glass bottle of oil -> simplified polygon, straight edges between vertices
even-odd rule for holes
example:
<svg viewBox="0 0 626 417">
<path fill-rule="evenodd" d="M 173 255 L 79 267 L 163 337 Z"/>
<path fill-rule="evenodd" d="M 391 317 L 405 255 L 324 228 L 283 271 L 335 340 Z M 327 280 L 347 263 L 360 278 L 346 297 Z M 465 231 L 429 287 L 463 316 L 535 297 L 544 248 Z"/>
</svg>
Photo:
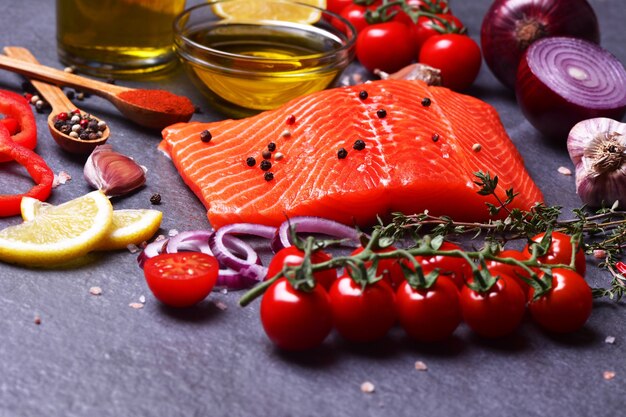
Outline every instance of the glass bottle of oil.
<svg viewBox="0 0 626 417">
<path fill-rule="evenodd" d="M 57 36 L 58 53 L 62 62 L 67 65 L 73 65 L 83 72 L 101 76 L 143 74 L 164 69 L 173 62 L 173 45 L 172 23 L 176 15 L 183 11 L 186 0 L 56 0 Z"/>
</svg>

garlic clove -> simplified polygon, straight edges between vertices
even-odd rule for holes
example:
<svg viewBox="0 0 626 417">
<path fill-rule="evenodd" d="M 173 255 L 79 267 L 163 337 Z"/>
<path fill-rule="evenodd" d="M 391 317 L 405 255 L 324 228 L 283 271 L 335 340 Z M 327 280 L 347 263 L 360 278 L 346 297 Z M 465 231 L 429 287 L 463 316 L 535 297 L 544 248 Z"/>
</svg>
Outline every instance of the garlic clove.
<svg viewBox="0 0 626 417">
<path fill-rule="evenodd" d="M 626 208 L 626 124 L 609 118 L 595 118 L 582 121 L 577 124 L 571 129 L 567 143 L 569 155 L 576 168 L 576 190 L 583 203 L 592 207 L 610 207 L 616 202 L 621 209 Z"/>
<path fill-rule="evenodd" d="M 441 72 L 439 69 L 420 63 L 414 63 L 400 69 L 396 72 L 389 74 L 378 69 L 373 72 L 382 79 L 416 80 L 420 80 L 430 85 L 438 86 L 442 85 Z"/>
<path fill-rule="evenodd" d="M 86 180 L 91 186 L 102 191 L 109 197 L 120 196 L 131 192 L 144 185 L 146 180 L 146 169 L 138 164 L 131 158 L 115 151 L 110 144 L 104 144 L 96 147 L 89 156 L 85 164 L 83 173 Z"/>
</svg>

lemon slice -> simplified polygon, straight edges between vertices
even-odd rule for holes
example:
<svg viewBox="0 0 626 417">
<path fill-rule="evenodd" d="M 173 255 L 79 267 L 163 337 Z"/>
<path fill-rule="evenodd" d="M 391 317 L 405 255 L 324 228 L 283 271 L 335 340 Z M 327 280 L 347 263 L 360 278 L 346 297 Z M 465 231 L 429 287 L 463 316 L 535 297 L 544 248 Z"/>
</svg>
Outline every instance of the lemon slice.
<svg viewBox="0 0 626 417">
<path fill-rule="evenodd" d="M 113 211 L 112 220 L 109 231 L 95 247 L 94 250 L 113 250 L 124 249 L 133 244 L 138 245 L 151 238 L 158 230 L 160 226 L 162 218 L 162 212 L 157 210 L 143 209 L 124 209 Z M 21 214 L 24 221 L 30 221 L 53 206 L 49 204 L 30 197 L 23 197 L 21 204 Z"/>
<path fill-rule="evenodd" d="M 289 1 L 269 3 L 265 0 L 234 0 L 230 1 L 219 2 L 212 6 L 215 14 L 226 19 L 241 21 L 252 20 L 280 20 L 301 23 L 311 24 L 320 20 L 321 16 L 321 10 L 306 7 L 296 4 L 296 1 Z M 326 9 L 326 0 L 298 0 L 297 3 L 304 3 L 322 9 Z"/>
<path fill-rule="evenodd" d="M 111 250 L 126 249 L 130 244 L 138 245 L 151 238 L 158 230 L 160 226 L 162 218 L 162 212 L 157 210 L 143 209 L 126 209 L 113 211 L 112 225 L 109 232 L 101 242 L 97 245 L 96 250 Z"/>
<path fill-rule="evenodd" d="M 21 224 L 8 227 L 0 231 L 0 261 L 22 264 L 32 266 L 46 266 L 66 262 L 86 254 L 94 248 L 107 234 L 112 223 L 113 209 L 108 197 L 100 191 L 95 191 L 57 206 L 47 207 L 32 219 Z"/>
</svg>

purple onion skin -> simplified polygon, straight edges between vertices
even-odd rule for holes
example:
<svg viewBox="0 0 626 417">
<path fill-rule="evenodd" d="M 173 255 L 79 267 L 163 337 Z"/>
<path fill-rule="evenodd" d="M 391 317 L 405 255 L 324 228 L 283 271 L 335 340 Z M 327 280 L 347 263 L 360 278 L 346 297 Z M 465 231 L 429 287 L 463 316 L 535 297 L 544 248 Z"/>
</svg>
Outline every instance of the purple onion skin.
<svg viewBox="0 0 626 417">
<path fill-rule="evenodd" d="M 495 0 L 485 16 L 481 28 L 481 45 L 484 58 L 487 65 L 499 81 L 511 90 L 515 89 L 516 70 L 527 47 L 533 42 L 541 38 L 551 36 L 565 36 L 583 39 L 596 43 L 600 42 L 600 32 L 597 18 L 591 5 L 585 0 Z M 525 42 L 517 33 L 515 28 L 523 24 L 525 20 L 537 23 L 539 30 Z"/>
<path fill-rule="evenodd" d="M 518 103 L 522 112 L 530 123 L 546 137 L 559 143 L 565 143 L 571 128 L 580 121 L 587 119 L 602 117 L 620 120 L 626 112 L 626 73 L 623 67 L 616 58 L 596 45 L 579 39 L 554 37 L 536 44 L 525 53 L 520 62 L 515 89 Z M 612 66 L 614 70 L 609 78 L 613 83 L 620 97 L 617 101 L 612 101 L 596 95 L 594 103 L 582 103 L 579 98 L 575 102 L 568 98 L 563 91 L 559 92 L 554 90 L 541 81 L 530 66 L 543 67 L 544 72 L 557 73 L 553 62 L 531 62 L 533 51 L 549 44 L 560 46 L 559 53 L 563 55 L 569 50 L 581 50 L 586 53 L 583 58 L 591 62 L 602 62 L 600 56 L 609 56 L 613 59 Z M 586 94 L 595 94 L 591 88 Z M 608 71 L 608 67 L 597 69 Z"/>
</svg>

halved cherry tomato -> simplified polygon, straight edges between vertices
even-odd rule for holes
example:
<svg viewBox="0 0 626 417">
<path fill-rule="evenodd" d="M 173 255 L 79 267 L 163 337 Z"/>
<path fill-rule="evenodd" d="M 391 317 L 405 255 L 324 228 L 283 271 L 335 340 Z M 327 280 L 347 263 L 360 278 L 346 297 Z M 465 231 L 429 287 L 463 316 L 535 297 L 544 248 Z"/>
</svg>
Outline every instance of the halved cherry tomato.
<svg viewBox="0 0 626 417">
<path fill-rule="evenodd" d="M 460 303 L 463 320 L 478 335 L 488 338 L 497 338 L 506 336 L 514 332 L 520 324 L 524 316 L 526 303 L 526 296 L 514 279 L 503 274 L 487 292 L 478 292 L 465 285 L 460 294 Z"/>
<path fill-rule="evenodd" d="M 464 91 L 472 85 L 478 74 L 481 66 L 482 58 L 480 48 L 476 42 L 468 36 L 454 33 L 438 35 L 429 37 L 424 43 L 419 53 L 419 62 L 439 69 L 441 70 L 441 74 L 443 86 L 456 91 Z"/>
<path fill-rule="evenodd" d="M 465 258 L 439 255 L 428 257 L 415 257 L 422 266 L 424 274 L 426 274 L 438 268 L 440 277 L 446 277 L 452 280 L 460 290 L 464 286 L 466 281 L 472 277 L 472 268 Z M 462 250 L 459 246 L 453 243 L 445 241 L 441 246 L 440 250 L 448 251 L 455 250 Z"/>
<path fill-rule="evenodd" d="M 548 292 L 529 304 L 529 309 L 532 319 L 543 328 L 549 331 L 557 333 L 569 333 L 579 330 L 586 322 L 592 313 L 593 297 L 591 289 L 583 277 L 574 271 L 566 269 L 554 268 L 552 272 L 552 287 Z M 534 289 L 530 289 L 530 299 L 534 297 Z"/>
<path fill-rule="evenodd" d="M 572 258 L 573 247 L 570 236 L 562 232 L 554 231 L 552 235 L 551 243 L 545 255 L 537 258 L 538 262 L 545 264 L 564 264 L 569 265 Z M 586 260 L 584 252 L 582 248 L 577 248 L 575 259 L 575 268 L 578 273 L 579 274 L 584 277 L 586 270 Z M 541 242 L 546 233 L 541 233 L 531 238 L 531 242 Z M 530 246 L 527 244 L 523 251 L 530 256 L 531 250 Z"/>
<path fill-rule="evenodd" d="M 383 281 L 384 280 L 394 288 L 397 288 L 405 279 L 404 273 L 399 259 L 388 258 L 390 259 L 379 259 L 376 274 L 382 276 Z M 376 251 L 382 253 L 393 251 L 397 248 L 392 247 L 389 247 Z M 359 247 L 352 252 L 352 256 L 356 255 L 362 252 L 365 248 Z M 365 264 L 367 267 L 371 266 L 371 261 Z"/>
<path fill-rule="evenodd" d="M 213 288 L 217 280 L 219 269 L 218 261 L 212 256 L 199 252 L 180 252 L 174 253 L 161 254 L 147 260 L 144 265 L 144 273 L 146 281 L 155 298 L 167 305 L 174 307 L 188 307 L 194 305 L 206 298 Z"/>
<path fill-rule="evenodd" d="M 361 284 L 356 282 L 348 275 L 343 275 L 336 280 L 329 293 L 331 304 L 333 323 L 339 334 L 347 340 L 354 342 L 371 342 L 383 338 L 395 323 L 396 317 L 395 296 L 393 290 L 389 284 L 382 280 L 367 285 L 363 288 Z"/>
<path fill-rule="evenodd" d="M 358 59 L 363 66 L 370 71 L 379 70 L 389 73 L 393 73 L 411 63 L 415 57 L 416 52 L 412 42 L 408 41 L 410 38 L 410 31 L 409 27 L 402 23 L 395 21 L 385 22 L 367 26 L 358 34 L 356 45 L 356 54 Z"/>
<path fill-rule="evenodd" d="M 284 266 L 296 266 L 302 264 L 304 257 L 304 252 L 295 246 L 289 246 L 278 251 L 274 256 L 270 262 L 265 280 L 272 278 L 282 271 Z M 337 273 L 335 269 L 327 269 L 314 272 L 314 280 L 321 285 L 324 289 L 329 290 L 337 277 Z M 317 250 L 311 253 L 311 264 L 323 263 L 332 259 L 330 255 L 322 250 Z"/>
<path fill-rule="evenodd" d="M 406 280 L 398 288 L 396 294 L 396 303 L 399 322 L 408 336 L 417 341 L 424 342 L 433 342 L 442 341 L 450 337 L 461 322 L 461 311 L 459 299 L 459 291 L 455 284 L 450 279 L 437 279 L 429 289 L 413 289 Z"/>
<path fill-rule="evenodd" d="M 320 345 L 332 330 L 332 317 L 330 301 L 328 294 L 322 286 L 317 285 L 310 291 L 295 290 L 286 278 L 280 278 L 266 290 L 261 301 L 260 312 L 262 325 L 266 334 L 272 342 L 280 348 L 285 350 L 296 351 L 311 349 Z"/>
</svg>

